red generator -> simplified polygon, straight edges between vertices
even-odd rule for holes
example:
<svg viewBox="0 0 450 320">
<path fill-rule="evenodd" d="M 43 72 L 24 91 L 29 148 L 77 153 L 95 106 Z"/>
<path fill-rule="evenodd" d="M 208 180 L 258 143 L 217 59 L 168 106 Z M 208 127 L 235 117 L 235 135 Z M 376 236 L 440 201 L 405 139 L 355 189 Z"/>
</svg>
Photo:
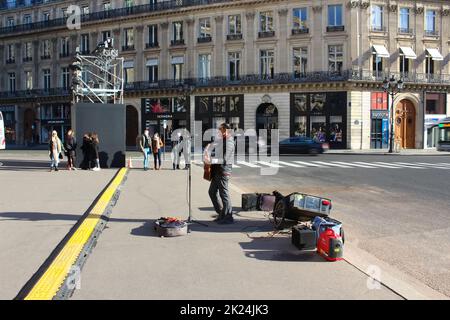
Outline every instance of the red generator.
<svg viewBox="0 0 450 320">
<path fill-rule="evenodd" d="M 342 237 L 336 233 L 333 229 L 329 228 L 321 233 L 318 240 L 317 247 L 317 252 L 324 257 L 327 261 L 338 261 L 343 260 L 343 244 Z"/>
</svg>

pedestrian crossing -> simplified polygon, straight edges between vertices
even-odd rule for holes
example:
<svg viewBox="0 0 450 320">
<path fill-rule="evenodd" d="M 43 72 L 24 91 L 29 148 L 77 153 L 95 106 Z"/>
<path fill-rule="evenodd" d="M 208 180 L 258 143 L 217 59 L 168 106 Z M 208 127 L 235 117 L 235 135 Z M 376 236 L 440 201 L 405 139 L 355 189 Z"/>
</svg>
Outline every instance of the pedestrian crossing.
<svg viewBox="0 0 450 320">
<path fill-rule="evenodd" d="M 450 163 L 437 163 L 415 162 L 407 162 L 395 161 L 391 162 L 381 161 L 351 161 L 347 162 L 339 161 L 301 161 L 295 160 L 289 161 L 285 160 L 281 161 L 280 160 L 274 161 L 267 160 L 265 161 L 254 161 L 250 162 L 244 161 L 238 161 L 233 166 L 234 169 L 254 169 L 275 168 L 280 169 L 285 168 L 294 169 L 292 168 L 301 169 L 378 169 L 387 169 L 391 170 L 395 169 L 400 170 L 408 169 L 419 170 L 428 170 L 432 169 L 443 170 L 450 170 Z M 201 167 L 202 163 L 195 163 Z"/>
</svg>

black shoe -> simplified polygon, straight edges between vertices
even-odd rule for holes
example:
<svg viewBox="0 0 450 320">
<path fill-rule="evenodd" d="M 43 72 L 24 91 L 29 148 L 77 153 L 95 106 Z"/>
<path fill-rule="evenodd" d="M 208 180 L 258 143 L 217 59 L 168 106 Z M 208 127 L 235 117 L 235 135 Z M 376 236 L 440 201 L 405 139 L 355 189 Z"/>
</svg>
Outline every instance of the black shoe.
<svg viewBox="0 0 450 320">
<path fill-rule="evenodd" d="M 221 214 L 219 214 L 218 217 L 217 217 L 212 221 L 217 222 L 218 222 L 224 219 L 225 216 Z"/>
<path fill-rule="evenodd" d="M 57 168 L 55 168 L 55 171 L 59 171 L 59 169 Z"/>
<path fill-rule="evenodd" d="M 233 214 L 229 214 L 227 215 L 222 219 L 217 222 L 219 224 L 223 225 L 232 224 L 234 223 L 234 219 L 232 215 Z"/>
</svg>

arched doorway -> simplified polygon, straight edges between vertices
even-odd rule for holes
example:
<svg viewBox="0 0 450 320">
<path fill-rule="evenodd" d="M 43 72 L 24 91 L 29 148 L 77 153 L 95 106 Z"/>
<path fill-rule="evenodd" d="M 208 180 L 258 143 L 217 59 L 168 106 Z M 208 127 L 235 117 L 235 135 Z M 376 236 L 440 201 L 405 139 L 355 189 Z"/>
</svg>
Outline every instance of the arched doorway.
<svg viewBox="0 0 450 320">
<path fill-rule="evenodd" d="M 25 110 L 24 115 L 24 144 L 27 145 L 34 143 L 33 139 L 36 133 L 35 120 L 35 114 L 34 110 L 29 108 Z"/>
<path fill-rule="evenodd" d="M 139 133 L 138 130 L 139 122 L 139 118 L 137 109 L 133 106 L 131 105 L 127 105 L 126 108 L 126 146 L 129 147 L 136 147 L 136 139 Z"/>
<path fill-rule="evenodd" d="M 416 118 L 416 113 L 414 105 L 410 100 L 404 99 L 397 104 L 395 115 L 395 138 L 397 143 L 400 148 L 407 149 L 411 149 L 415 148 L 415 140 Z"/>
<path fill-rule="evenodd" d="M 267 130 L 267 144 L 270 145 L 271 141 L 271 130 L 278 129 L 278 110 L 274 104 L 270 103 L 263 103 L 257 108 L 256 115 L 256 128 L 258 136 L 259 134 L 259 130 L 263 129 Z"/>
</svg>

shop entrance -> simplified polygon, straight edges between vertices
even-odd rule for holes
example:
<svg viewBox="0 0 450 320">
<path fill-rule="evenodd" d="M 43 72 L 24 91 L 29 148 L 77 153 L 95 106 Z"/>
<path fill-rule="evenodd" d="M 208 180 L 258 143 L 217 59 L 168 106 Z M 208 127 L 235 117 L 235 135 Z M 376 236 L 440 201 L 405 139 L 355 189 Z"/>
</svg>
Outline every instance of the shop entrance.
<svg viewBox="0 0 450 320">
<path fill-rule="evenodd" d="M 275 130 L 279 128 L 278 117 L 278 110 L 273 103 L 264 103 L 259 106 L 256 112 L 256 129 L 259 136 L 259 130 L 263 129 L 267 130 L 268 143 L 270 143 L 271 134 L 271 130 Z"/>
<path fill-rule="evenodd" d="M 158 119 L 154 120 L 147 120 L 146 127 L 148 128 L 150 136 L 152 136 L 156 133 L 158 133 L 164 143 L 166 147 L 166 151 L 170 151 L 172 146 L 172 142 L 171 137 L 174 130 L 181 129 L 187 129 L 187 120 L 181 119 Z"/>
<path fill-rule="evenodd" d="M 410 149 L 415 148 L 415 139 L 416 113 L 415 108 L 412 102 L 405 99 L 400 101 L 396 108 L 395 117 L 395 136 L 396 142 L 400 148 L 406 149 Z"/>
<path fill-rule="evenodd" d="M 35 113 L 33 109 L 26 109 L 24 113 L 24 143 L 25 145 L 29 145 L 35 143 L 34 138 L 36 133 L 34 132 L 36 131 L 35 124 Z"/>
<path fill-rule="evenodd" d="M 127 105 L 126 108 L 126 146 L 128 147 L 132 147 L 136 146 L 136 139 L 139 134 L 138 129 L 138 125 L 139 121 L 138 117 L 138 113 L 135 107 L 131 106 L 132 105 Z"/>
</svg>

